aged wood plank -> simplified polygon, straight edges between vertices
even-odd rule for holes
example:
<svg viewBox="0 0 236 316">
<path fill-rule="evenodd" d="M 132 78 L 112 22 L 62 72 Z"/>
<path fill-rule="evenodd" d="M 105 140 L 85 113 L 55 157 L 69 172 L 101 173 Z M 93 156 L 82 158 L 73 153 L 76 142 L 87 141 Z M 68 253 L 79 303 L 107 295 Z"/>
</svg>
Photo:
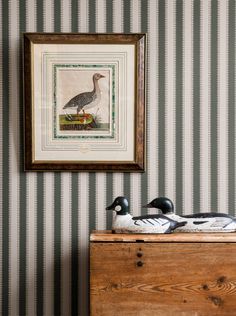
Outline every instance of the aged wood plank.
<svg viewBox="0 0 236 316">
<path fill-rule="evenodd" d="M 90 236 L 90 241 L 95 242 L 113 242 L 111 241 L 118 242 L 142 242 L 140 241 L 149 242 L 201 242 L 199 243 L 206 242 L 236 242 L 236 233 L 183 233 L 161 234 L 114 234 L 110 231 L 94 231 Z"/>
<path fill-rule="evenodd" d="M 135 315 L 146 316 L 197 316 L 206 316 L 213 315 L 218 316 L 235 315 L 236 305 L 236 244 L 229 243 L 143 243 L 94 243 L 90 243 L 91 259 L 90 264 L 91 316 L 109 315 L 124 316 Z"/>
</svg>

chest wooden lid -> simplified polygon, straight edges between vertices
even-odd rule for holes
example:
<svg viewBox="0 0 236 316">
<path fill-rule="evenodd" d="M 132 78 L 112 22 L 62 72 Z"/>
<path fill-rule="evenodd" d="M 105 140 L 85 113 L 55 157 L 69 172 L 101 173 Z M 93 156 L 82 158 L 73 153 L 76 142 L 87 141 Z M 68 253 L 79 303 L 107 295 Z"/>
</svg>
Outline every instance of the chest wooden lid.
<svg viewBox="0 0 236 316">
<path fill-rule="evenodd" d="M 90 236 L 90 241 L 93 242 L 171 242 L 175 243 L 180 242 L 198 242 L 202 243 L 207 242 L 231 242 L 236 243 L 236 233 L 183 233 L 177 232 L 179 233 L 163 234 L 116 234 L 109 230 L 98 230 L 92 232 Z"/>
</svg>

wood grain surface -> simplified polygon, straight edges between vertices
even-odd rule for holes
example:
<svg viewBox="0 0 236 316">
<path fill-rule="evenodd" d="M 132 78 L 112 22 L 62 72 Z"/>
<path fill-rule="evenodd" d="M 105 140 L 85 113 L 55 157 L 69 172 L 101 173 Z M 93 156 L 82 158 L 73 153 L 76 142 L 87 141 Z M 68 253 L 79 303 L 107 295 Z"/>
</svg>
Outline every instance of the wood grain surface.
<svg viewBox="0 0 236 316">
<path fill-rule="evenodd" d="M 231 316 L 236 315 L 236 243 L 183 243 L 179 242 L 171 243 L 142 243 L 90 242 L 90 278 L 91 316 L 107 315 L 139 316 L 196 316 L 227 315 Z"/>
<path fill-rule="evenodd" d="M 155 242 L 236 242 L 236 233 L 184 233 L 176 232 L 169 234 L 115 234 L 108 230 L 102 231 L 94 231 L 90 236 L 90 241 L 99 242 L 113 242 L 111 241 L 118 242 Z"/>
</svg>

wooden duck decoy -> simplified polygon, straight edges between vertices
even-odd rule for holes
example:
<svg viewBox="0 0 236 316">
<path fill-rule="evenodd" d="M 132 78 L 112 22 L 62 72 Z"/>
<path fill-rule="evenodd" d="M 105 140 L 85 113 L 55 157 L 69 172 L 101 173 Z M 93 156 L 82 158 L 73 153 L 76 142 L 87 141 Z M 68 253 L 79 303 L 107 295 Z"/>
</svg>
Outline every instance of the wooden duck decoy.
<svg viewBox="0 0 236 316">
<path fill-rule="evenodd" d="M 153 200 L 148 204 L 142 207 L 149 208 L 154 208 L 158 209 L 167 217 L 178 222 L 186 221 L 187 222 L 185 226 L 179 227 L 175 231 L 188 232 L 236 232 L 236 219 L 228 214 L 212 212 L 204 213 L 197 213 L 189 215 L 179 215 L 175 214 L 173 202 L 169 199 L 165 197 L 158 197 Z"/>
<path fill-rule="evenodd" d="M 124 197 L 121 196 L 116 198 L 110 206 L 106 207 L 106 210 L 114 210 L 116 213 L 113 219 L 112 227 L 112 231 L 116 233 L 148 233 L 163 234 L 170 233 L 178 227 L 180 227 L 186 224 L 186 221 L 180 221 L 178 222 L 165 216 L 161 214 L 146 215 L 142 216 L 132 217 L 130 213 L 129 208 L 128 200 Z"/>
</svg>

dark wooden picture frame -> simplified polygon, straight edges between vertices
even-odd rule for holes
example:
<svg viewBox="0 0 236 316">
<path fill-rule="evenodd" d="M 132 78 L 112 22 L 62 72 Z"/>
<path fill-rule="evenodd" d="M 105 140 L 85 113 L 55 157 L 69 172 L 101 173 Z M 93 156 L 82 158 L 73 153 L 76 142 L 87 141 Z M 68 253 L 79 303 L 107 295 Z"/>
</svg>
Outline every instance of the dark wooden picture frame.
<svg viewBox="0 0 236 316">
<path fill-rule="evenodd" d="M 25 171 L 92 171 L 143 172 L 145 168 L 145 64 L 146 34 L 99 34 L 53 33 L 24 33 L 23 37 L 24 45 L 23 61 L 24 67 L 24 95 Z M 95 115 L 86 114 L 80 103 L 74 103 L 78 98 L 73 98 L 66 104 L 60 101 L 63 106 L 58 106 L 54 100 L 64 99 L 74 82 L 71 78 L 81 78 L 78 82 L 83 83 L 83 79 L 81 74 L 92 75 L 96 98 L 98 94 L 95 89 L 95 76 L 98 72 L 108 74 L 108 76 L 99 75 L 103 78 L 110 77 L 103 80 L 105 95 L 103 103 L 114 104 L 114 108 L 107 107 L 105 112 L 110 121 L 91 128 Z M 103 145 L 98 141 L 104 136 L 96 136 L 109 131 L 113 132 L 114 145 Z M 54 78 L 59 78 L 56 82 L 66 82 L 65 90 L 52 90 L 55 85 Z M 121 82 L 120 75 L 127 79 L 124 85 L 116 88 L 116 84 Z M 78 63 L 75 56 L 82 56 L 80 68 L 75 69 Z M 62 110 L 68 107 L 72 114 L 62 113 Z M 56 141 L 53 133 L 59 125 Z M 61 68 L 66 65 L 71 68 L 66 72 Z M 101 63 L 107 55 L 109 62 Z M 67 57 L 72 59 L 74 64 L 67 62 Z M 86 62 L 88 57 L 92 55 L 91 62 Z M 117 112 L 121 117 L 115 121 Z M 99 128 L 106 125 L 107 130 Z M 55 91 L 61 91 L 57 97 Z M 91 53 L 86 53 L 86 46 Z M 84 70 L 82 66 L 91 67 Z M 98 55 L 98 63 L 94 60 Z M 51 71 L 55 68 L 56 75 Z M 64 78 L 70 78 L 67 83 Z M 63 128 L 70 130 L 63 132 Z M 92 52 L 97 50 L 97 55 Z M 106 148 L 100 150 L 100 146 Z M 80 72 L 80 77 L 76 77 Z M 55 119 L 55 123 L 50 122 Z M 79 127 L 83 131 L 78 131 Z M 58 108 L 61 112 L 57 113 Z M 126 92 L 121 95 L 122 91 Z M 100 107 L 97 111 L 101 111 Z"/>
</svg>

